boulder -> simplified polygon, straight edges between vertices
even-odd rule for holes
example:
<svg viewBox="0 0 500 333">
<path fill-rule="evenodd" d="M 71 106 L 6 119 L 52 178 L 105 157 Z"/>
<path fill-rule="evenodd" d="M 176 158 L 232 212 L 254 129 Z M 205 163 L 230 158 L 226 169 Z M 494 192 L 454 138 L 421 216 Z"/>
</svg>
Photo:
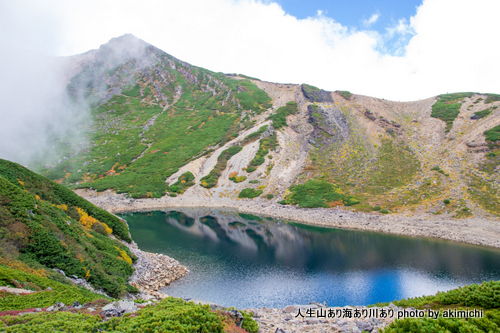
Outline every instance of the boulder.
<svg viewBox="0 0 500 333">
<path fill-rule="evenodd" d="M 243 315 L 237 310 L 231 310 L 227 312 L 229 315 L 234 321 L 237 327 L 241 327 L 243 320 Z"/>
</svg>

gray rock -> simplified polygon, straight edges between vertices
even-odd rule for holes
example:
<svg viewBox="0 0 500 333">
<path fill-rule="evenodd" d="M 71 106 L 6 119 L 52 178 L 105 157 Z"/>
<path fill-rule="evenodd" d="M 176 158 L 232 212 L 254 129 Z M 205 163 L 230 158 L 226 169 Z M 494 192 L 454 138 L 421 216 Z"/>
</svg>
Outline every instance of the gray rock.
<svg viewBox="0 0 500 333">
<path fill-rule="evenodd" d="M 276 333 L 287 333 L 287 331 L 285 331 L 285 330 L 281 328 L 277 328 L 275 332 Z"/>
<path fill-rule="evenodd" d="M 373 326 L 368 322 L 364 322 L 364 321 L 357 320 L 356 322 L 356 326 L 362 331 L 372 332 L 371 331 L 373 330 Z"/>
<path fill-rule="evenodd" d="M 54 305 L 47 308 L 47 311 L 53 312 L 65 310 L 67 309 L 66 305 L 62 303 L 58 302 L 54 304 Z"/>
<path fill-rule="evenodd" d="M 80 309 L 82 307 L 80 303 L 77 301 L 76 301 L 69 307 L 71 308 L 75 308 Z"/>
<path fill-rule="evenodd" d="M 321 322 L 318 319 L 314 318 L 309 318 L 311 319 L 306 319 L 306 323 L 309 325 L 318 324 Z"/>
<path fill-rule="evenodd" d="M 105 317 L 107 318 L 112 317 L 120 317 L 124 314 L 114 309 L 109 309 L 102 311 L 100 314 Z"/>
<path fill-rule="evenodd" d="M 243 320 L 243 315 L 237 310 L 231 310 L 227 312 L 233 319 L 237 327 L 241 327 Z"/>
<path fill-rule="evenodd" d="M 102 308 L 103 311 L 111 310 L 115 310 L 123 314 L 126 313 L 132 313 L 136 312 L 138 308 L 137 307 L 133 301 L 120 300 L 120 301 L 115 302 L 107 304 L 107 305 Z"/>
</svg>

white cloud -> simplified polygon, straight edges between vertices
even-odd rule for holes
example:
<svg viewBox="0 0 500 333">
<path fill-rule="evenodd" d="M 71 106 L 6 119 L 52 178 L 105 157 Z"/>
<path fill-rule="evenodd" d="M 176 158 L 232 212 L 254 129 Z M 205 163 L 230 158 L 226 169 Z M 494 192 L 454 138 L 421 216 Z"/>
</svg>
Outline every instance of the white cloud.
<svg viewBox="0 0 500 333">
<path fill-rule="evenodd" d="M 278 4 L 269 1 L 245 0 L 154 0 L 138 2 L 134 0 L 84 1 L 47 0 L 42 3 L 38 1 L 23 2 L 25 12 L 33 18 L 37 12 L 51 19 L 46 29 L 57 27 L 59 33 L 55 39 L 45 40 L 49 44 L 57 44 L 57 54 L 70 54 L 84 52 L 124 33 L 131 33 L 175 56 L 192 64 L 216 71 L 242 73 L 273 82 L 309 83 L 328 90 L 349 90 L 356 93 L 396 100 L 409 100 L 429 97 L 440 93 L 460 91 L 500 92 L 499 44 L 495 42 L 498 29 L 496 13 L 500 12 L 500 2 L 493 0 L 478 0 L 473 3 L 463 0 L 425 0 L 411 20 L 398 20 L 396 25 L 387 28 L 395 41 L 370 30 L 351 30 L 335 21 L 335 13 L 300 19 L 286 14 Z M 391 50 L 391 42 L 400 50 L 392 55 L 382 50 Z M 368 21 L 377 21 L 376 13 Z M 31 28 L 43 29 L 42 25 Z"/>
<path fill-rule="evenodd" d="M 365 27 L 369 27 L 378 21 L 380 14 L 379 13 L 375 13 L 371 15 L 369 19 L 365 20 L 363 20 L 363 24 Z"/>
</svg>

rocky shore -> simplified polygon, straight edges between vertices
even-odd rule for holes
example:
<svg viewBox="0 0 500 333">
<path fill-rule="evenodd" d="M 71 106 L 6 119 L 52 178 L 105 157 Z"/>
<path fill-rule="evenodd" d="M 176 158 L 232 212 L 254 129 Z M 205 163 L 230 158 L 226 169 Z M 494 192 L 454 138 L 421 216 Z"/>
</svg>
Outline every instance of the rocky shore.
<svg viewBox="0 0 500 333">
<path fill-rule="evenodd" d="M 124 243 L 138 259 L 134 266 L 135 270 L 129 281 L 133 285 L 141 291 L 140 297 L 146 300 L 152 299 L 161 299 L 167 296 L 167 295 L 159 291 L 159 289 L 168 285 L 172 282 L 184 276 L 189 273 L 188 269 L 176 260 L 165 255 L 146 252 L 139 249 L 134 241 L 130 244 Z"/>
<path fill-rule="evenodd" d="M 254 319 L 259 325 L 259 333 L 283 333 L 306 332 L 314 333 L 335 332 L 351 332 L 355 333 L 368 332 L 377 332 L 387 326 L 406 310 L 405 315 L 409 318 L 416 310 L 412 308 L 408 309 L 399 308 L 391 303 L 388 307 L 375 307 L 369 308 L 362 306 L 352 307 L 348 306 L 344 307 L 326 307 L 318 303 L 306 305 L 294 305 L 288 306 L 282 309 L 271 308 L 249 309 L 254 315 Z"/>
<path fill-rule="evenodd" d="M 139 211 L 173 209 L 183 207 L 203 207 L 235 209 L 244 213 L 266 215 L 274 218 L 297 221 L 301 223 L 334 228 L 359 230 L 419 237 L 439 238 L 448 240 L 500 248 L 500 220 L 496 218 L 483 218 L 479 217 L 456 219 L 446 215 L 419 214 L 415 216 L 400 214 L 389 214 L 385 215 L 374 212 L 370 213 L 356 212 L 340 208 L 325 209 L 325 208 L 306 209 L 293 206 L 284 206 L 274 202 L 260 198 L 252 199 L 233 200 L 226 198 L 216 198 L 178 197 L 174 198 L 166 196 L 158 199 L 131 199 L 122 194 L 116 194 L 109 190 L 101 193 L 90 190 L 77 190 L 76 193 L 96 205 L 113 213 L 132 211 Z"/>
</svg>

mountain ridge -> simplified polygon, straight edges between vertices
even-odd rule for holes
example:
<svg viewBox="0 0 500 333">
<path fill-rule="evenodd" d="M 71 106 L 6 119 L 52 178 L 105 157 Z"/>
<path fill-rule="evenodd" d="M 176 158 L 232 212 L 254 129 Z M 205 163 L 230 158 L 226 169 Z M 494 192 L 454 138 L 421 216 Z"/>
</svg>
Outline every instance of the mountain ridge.
<svg viewBox="0 0 500 333">
<path fill-rule="evenodd" d="M 398 102 L 358 95 L 345 91 L 328 92 L 309 85 L 280 84 L 251 79 L 242 75 L 215 73 L 183 62 L 131 35 L 126 35 L 112 40 L 91 53 L 92 59 L 80 60 L 90 54 L 75 56 L 80 70 L 71 80 L 68 88 L 76 100 L 87 103 L 91 107 L 92 122 L 85 124 L 89 143 L 76 154 L 40 170 L 43 174 L 72 188 L 113 189 L 118 193 L 127 193 L 134 198 L 173 196 L 205 198 L 220 197 L 238 201 L 240 193 L 244 190 L 263 196 L 274 202 L 286 202 L 294 186 L 307 186 L 312 179 L 333 184 L 344 194 L 354 197 L 360 203 L 349 208 L 364 211 L 419 214 L 423 213 L 442 214 L 457 218 L 472 215 L 494 219 L 500 214 L 498 164 L 498 147 L 494 129 L 500 124 L 499 95 L 472 93 L 447 94 L 411 102 Z M 204 188 L 201 183 L 218 165 L 219 155 L 232 146 L 241 146 L 241 151 L 229 157 L 218 174 L 214 187 Z M 266 125 L 277 143 L 271 150 L 260 145 L 265 137 L 253 135 Z M 189 179 L 188 186 L 178 184 L 171 188 L 183 175 Z M 339 205 L 320 198 L 322 205 Z M 296 103 L 296 110 L 288 107 L 287 103 Z M 242 181 L 231 181 L 232 175 Z M 265 154 L 256 159 L 259 151 Z"/>
</svg>

